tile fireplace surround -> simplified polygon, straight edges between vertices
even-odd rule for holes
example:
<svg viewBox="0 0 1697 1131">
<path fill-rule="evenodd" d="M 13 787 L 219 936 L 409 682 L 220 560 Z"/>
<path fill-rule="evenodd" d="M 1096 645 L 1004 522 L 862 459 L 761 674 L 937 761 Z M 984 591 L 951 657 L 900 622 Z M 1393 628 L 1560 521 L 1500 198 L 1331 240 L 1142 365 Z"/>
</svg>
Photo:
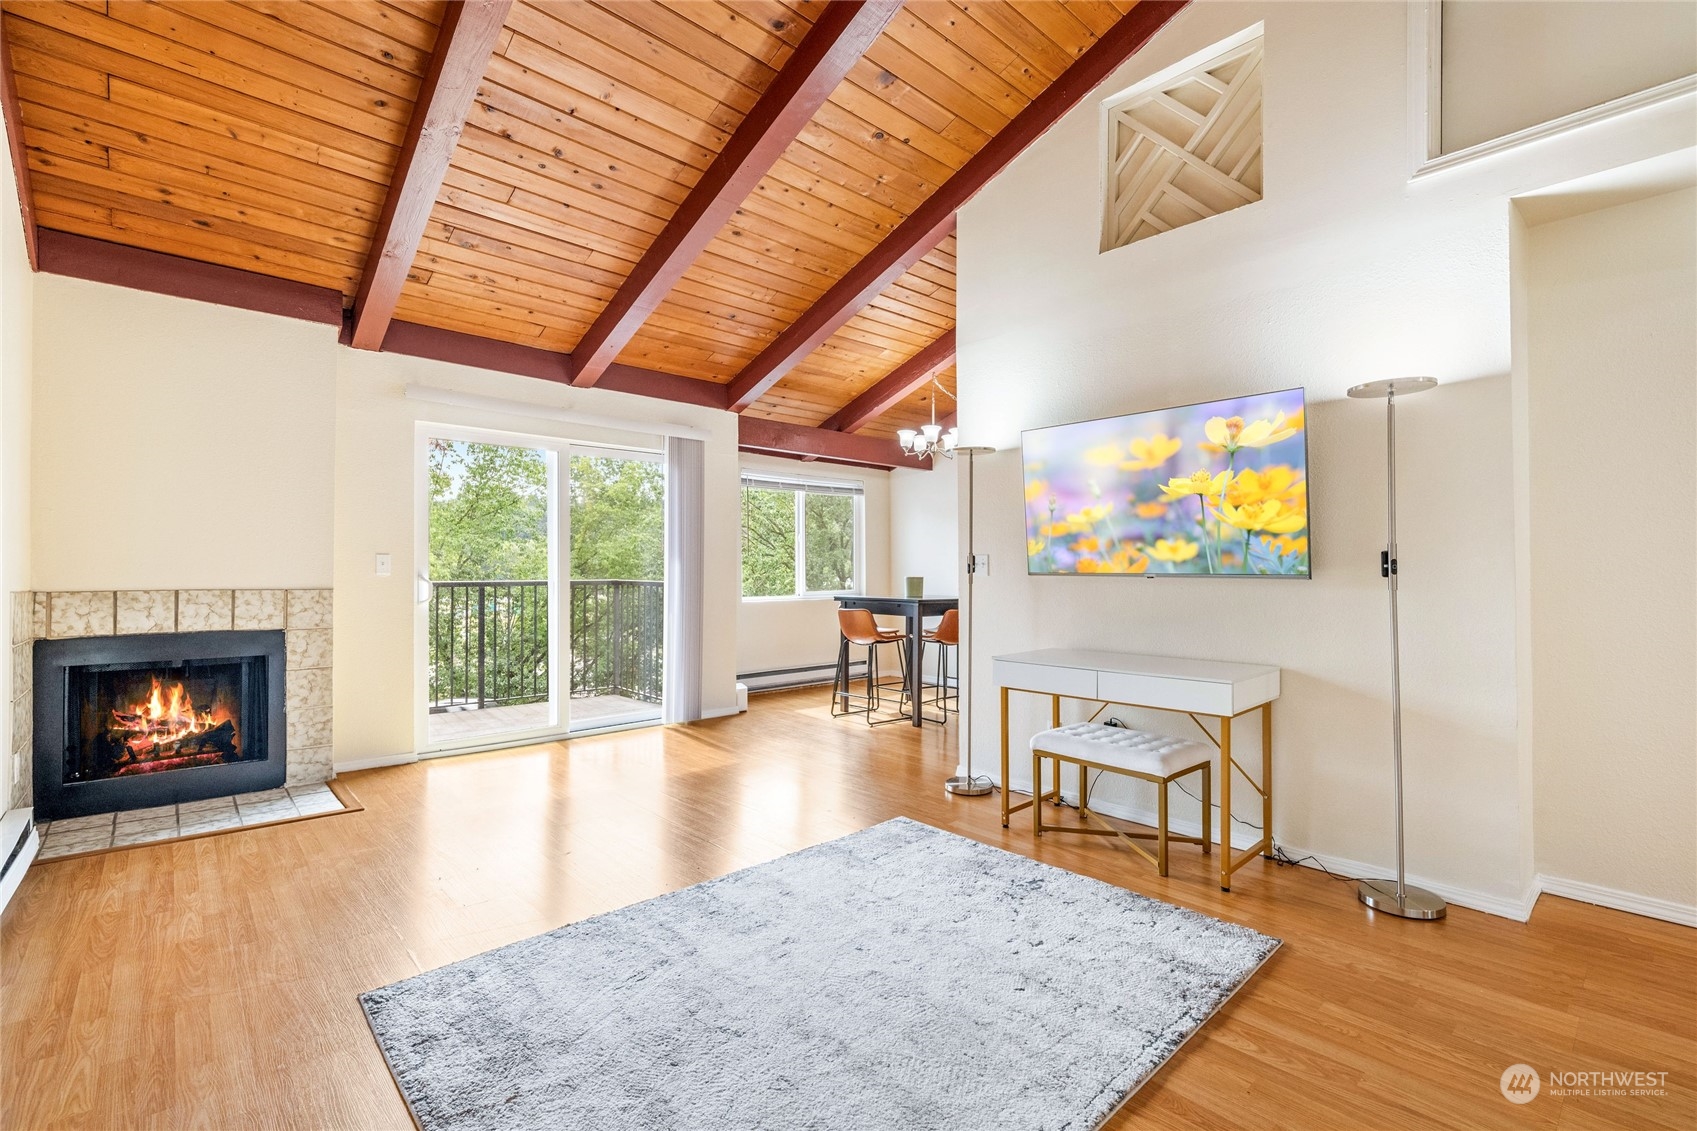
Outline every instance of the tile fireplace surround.
<svg viewBox="0 0 1697 1131">
<path fill-rule="evenodd" d="M 10 694 L 13 728 L 14 797 L 6 799 L 13 808 L 31 805 L 33 785 L 33 641 L 41 639 L 204 631 L 284 630 L 286 655 L 287 785 L 296 786 L 325 781 L 334 776 L 332 752 L 332 591 L 327 589 L 187 589 L 173 590 L 11 593 L 10 638 L 13 654 L 13 684 Z"/>
</svg>

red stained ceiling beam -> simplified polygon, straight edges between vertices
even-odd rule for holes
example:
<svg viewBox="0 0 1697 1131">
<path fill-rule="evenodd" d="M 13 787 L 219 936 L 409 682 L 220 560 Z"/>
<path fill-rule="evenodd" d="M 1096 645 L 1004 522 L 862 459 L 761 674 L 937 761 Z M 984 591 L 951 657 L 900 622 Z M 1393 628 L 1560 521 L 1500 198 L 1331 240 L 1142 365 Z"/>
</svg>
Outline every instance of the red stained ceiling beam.
<svg viewBox="0 0 1697 1131">
<path fill-rule="evenodd" d="M 419 357 L 569 384 L 573 358 L 566 354 L 398 320 L 394 321 L 387 336 L 383 352 Z M 713 382 L 624 365 L 614 365 L 609 369 L 598 387 L 606 390 L 719 409 L 726 409 L 726 386 Z"/>
<path fill-rule="evenodd" d="M 42 272 L 340 327 L 345 332 L 341 291 L 46 229 L 39 234 Z M 566 354 L 398 320 L 388 331 L 384 351 L 569 384 L 572 358 Z M 611 366 L 600 385 L 602 389 L 724 410 L 727 389 L 722 384 L 623 365 Z"/>
<path fill-rule="evenodd" d="M 4 32 L 5 17 L 0 16 L 0 102 L 18 196 L 27 258 L 32 270 L 39 270 L 38 233 L 34 210 L 27 153 L 23 139 L 23 127 L 9 45 Z"/>
<path fill-rule="evenodd" d="M 731 409 L 742 413 L 906 271 L 915 265 L 953 230 L 953 214 L 1055 122 L 1105 80 L 1187 5 L 1188 0 L 1141 0 L 872 251 L 857 264 L 791 326 L 781 333 L 731 382 Z"/>
<path fill-rule="evenodd" d="M 338 326 L 343 318 L 341 291 L 48 229 L 39 232 L 40 271 L 49 273 L 182 298 Z"/>
<path fill-rule="evenodd" d="M 357 349 L 380 350 L 439 191 L 512 0 L 455 0 L 447 5 L 427 72 L 424 76 L 379 220 L 354 304 L 352 343 Z"/>
<path fill-rule="evenodd" d="M 937 373 L 954 363 L 956 331 L 951 329 L 861 394 L 822 424 L 821 428 L 845 432 L 854 432 L 882 414 L 931 381 Z"/>
<path fill-rule="evenodd" d="M 626 345 L 817 112 L 901 7 L 901 0 L 838 0 L 826 6 L 805 38 L 573 351 L 575 385 L 597 385 Z"/>
<path fill-rule="evenodd" d="M 855 435 L 743 415 L 738 420 L 738 444 L 741 451 L 806 460 L 816 460 L 888 469 L 905 464 L 898 445 L 890 439 Z"/>
</svg>

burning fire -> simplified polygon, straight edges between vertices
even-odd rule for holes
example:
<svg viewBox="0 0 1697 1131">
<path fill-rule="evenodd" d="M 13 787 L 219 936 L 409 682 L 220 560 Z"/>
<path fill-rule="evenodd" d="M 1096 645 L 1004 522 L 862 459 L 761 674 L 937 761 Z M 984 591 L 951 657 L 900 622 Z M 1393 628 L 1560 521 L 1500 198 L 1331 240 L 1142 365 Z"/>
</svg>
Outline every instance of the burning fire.
<svg viewBox="0 0 1697 1131">
<path fill-rule="evenodd" d="M 217 709 L 197 710 L 182 682 L 173 683 L 167 689 L 156 676 L 152 681 L 151 692 L 145 701 L 132 705 L 129 710 L 113 710 L 114 730 L 135 757 L 141 758 L 178 746 L 186 739 L 214 730 L 222 720 L 216 717 Z"/>
</svg>

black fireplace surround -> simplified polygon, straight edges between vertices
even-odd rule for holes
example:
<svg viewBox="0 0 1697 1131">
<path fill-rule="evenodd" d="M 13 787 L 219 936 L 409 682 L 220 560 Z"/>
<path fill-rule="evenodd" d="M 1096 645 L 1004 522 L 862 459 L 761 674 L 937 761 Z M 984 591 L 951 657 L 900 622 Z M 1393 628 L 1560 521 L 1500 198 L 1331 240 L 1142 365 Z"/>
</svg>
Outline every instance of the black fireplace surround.
<svg viewBox="0 0 1697 1131">
<path fill-rule="evenodd" d="M 194 801 L 282 786 L 286 775 L 285 664 L 284 635 L 282 631 L 220 631 L 48 640 L 34 644 L 34 804 L 36 820 L 51 820 Z"/>
</svg>

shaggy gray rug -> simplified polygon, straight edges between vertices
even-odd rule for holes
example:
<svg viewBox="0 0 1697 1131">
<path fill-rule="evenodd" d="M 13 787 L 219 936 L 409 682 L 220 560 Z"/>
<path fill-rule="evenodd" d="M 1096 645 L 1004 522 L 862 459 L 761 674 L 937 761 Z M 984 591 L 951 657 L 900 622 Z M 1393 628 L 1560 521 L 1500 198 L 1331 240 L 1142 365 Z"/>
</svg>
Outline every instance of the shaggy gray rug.
<svg viewBox="0 0 1697 1131">
<path fill-rule="evenodd" d="M 898 819 L 788 856 L 488 952 L 360 996 L 369 1022 L 417 1123 L 427 1131 L 541 1128 L 647 1131 L 872 1131 L 1093 1129 L 1148 1078 L 1278 947 L 1273 938 L 904 819 Z"/>
</svg>

